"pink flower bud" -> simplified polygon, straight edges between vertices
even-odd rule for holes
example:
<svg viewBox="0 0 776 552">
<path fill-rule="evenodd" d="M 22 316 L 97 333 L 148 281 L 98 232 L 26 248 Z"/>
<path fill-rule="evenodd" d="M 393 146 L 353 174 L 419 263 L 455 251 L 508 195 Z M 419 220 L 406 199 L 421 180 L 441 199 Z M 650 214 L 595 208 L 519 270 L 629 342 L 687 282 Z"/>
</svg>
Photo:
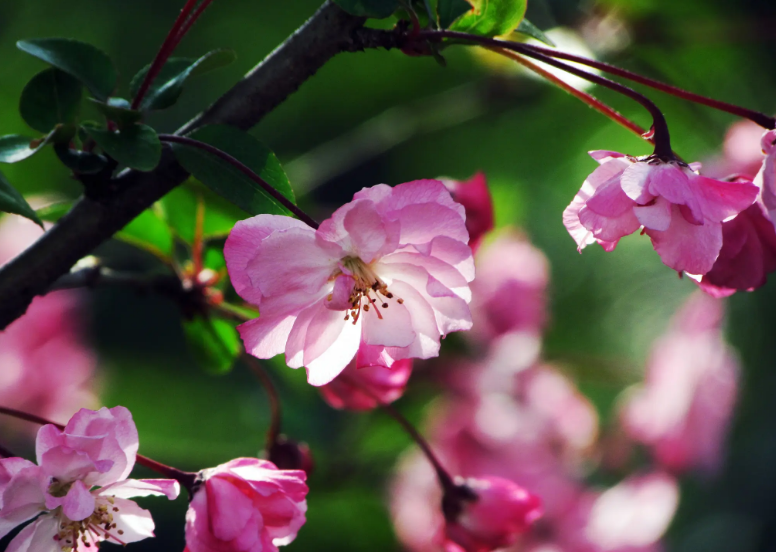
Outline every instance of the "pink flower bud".
<svg viewBox="0 0 776 552">
<path fill-rule="evenodd" d="M 298 442 L 281 435 L 277 439 L 268 452 L 268 459 L 281 470 L 302 470 L 308 475 L 312 474 L 315 464 L 312 454 L 308 445 L 303 442 Z"/>
<path fill-rule="evenodd" d="M 277 547 L 292 542 L 305 520 L 307 487 L 305 472 L 300 470 L 279 470 L 272 462 L 251 458 L 239 458 L 213 468 L 200 471 L 202 482 L 194 492 L 186 517 L 186 545 L 190 552 L 245 552 L 259 550 L 263 552 L 277 552 Z"/>
<path fill-rule="evenodd" d="M 319 388 L 322 396 L 327 403 L 334 408 L 360 411 L 369 410 L 379 407 L 379 402 L 385 404 L 393 402 L 402 396 L 412 371 L 412 360 L 408 359 L 392 361 L 387 357 L 370 361 L 367 356 L 359 353 L 343 372 L 330 383 Z"/>
<path fill-rule="evenodd" d="M 492 200 L 484 172 L 478 172 L 466 181 L 459 181 L 448 179 L 441 179 L 455 200 L 464 206 L 466 217 L 466 227 L 469 233 L 469 244 L 474 251 L 478 248 L 484 236 L 494 228 L 494 213 Z"/>
<path fill-rule="evenodd" d="M 487 476 L 479 478 L 468 478 L 462 485 L 473 493 L 477 498 L 460 500 L 461 511 L 452 520 L 448 520 L 445 530 L 446 537 L 467 552 L 486 552 L 508 546 L 516 542 L 518 536 L 523 533 L 542 515 L 541 500 L 513 482 L 499 477 Z"/>
</svg>

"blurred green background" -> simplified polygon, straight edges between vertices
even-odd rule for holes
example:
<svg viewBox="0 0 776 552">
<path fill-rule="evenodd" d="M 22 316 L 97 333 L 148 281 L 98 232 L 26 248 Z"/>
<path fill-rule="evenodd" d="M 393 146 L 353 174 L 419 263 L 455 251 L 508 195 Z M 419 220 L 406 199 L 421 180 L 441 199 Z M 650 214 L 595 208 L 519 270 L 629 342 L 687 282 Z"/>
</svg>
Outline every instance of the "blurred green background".
<svg viewBox="0 0 776 552">
<path fill-rule="evenodd" d="M 552 267 L 551 320 L 544 353 L 574 373 L 583 391 L 594 401 L 605 423 L 619 391 L 639 378 L 651 341 L 665 329 L 668 318 L 694 286 L 662 265 L 645 237 L 631 236 L 611 255 L 594 246 L 579 255 L 561 222 L 561 213 L 595 164 L 585 153 L 592 149 L 612 149 L 638 155 L 650 153 L 647 145 L 561 91 L 508 71 L 496 70 L 462 49 L 450 49 L 445 69 L 429 58 L 410 58 L 398 52 L 372 51 L 338 56 L 251 132 L 274 150 L 285 166 L 304 209 L 320 218 L 347 200 L 361 187 L 443 175 L 461 179 L 484 169 L 495 198 L 497 224 L 521 226 L 548 257 Z M 235 457 L 257 455 L 269 420 L 266 396 L 243 365 L 218 378 L 199 371 L 186 347 L 176 306 L 164 299 L 115 289 L 93 292 L 92 336 L 100 355 L 102 403 L 130 407 L 141 434 L 141 453 L 185 469 L 201 469 Z M 588 30 L 586 36 L 602 58 L 695 91 L 770 113 L 776 112 L 776 4 L 770 0 L 529 0 L 528 18 L 545 30 L 559 25 Z M 738 294 L 729 301 L 728 333 L 744 364 L 742 391 L 724 471 L 716 480 L 684 478 L 680 510 L 667 538 L 670 551 L 741 552 L 776 549 L 776 320 L 776 288 L 772 283 L 752 294 Z M 310 482 L 308 522 L 288 551 L 398 551 L 387 511 L 384 486 L 396 458 L 410 442 L 382 413 L 352 414 L 332 411 L 306 383 L 303 371 L 291 371 L 280 360 L 267 363 L 284 396 L 284 432 L 311 445 L 317 466 Z M 121 92 L 126 95 L 130 76 L 151 60 L 182 3 L 176 0 L 5 0 L 0 3 L 0 134 L 29 132 L 17 111 L 22 86 L 45 65 L 18 51 L 13 44 L 22 37 L 69 36 L 98 45 L 112 56 L 122 75 Z M 171 131 L 214 100 L 315 11 L 320 0 L 216 0 L 180 46 L 177 55 L 194 57 L 221 46 L 236 50 L 238 62 L 195 81 L 175 107 L 149 120 L 159 131 Z M 687 160 L 705 160 L 718 154 L 725 129 L 735 118 L 650 92 L 669 119 L 675 149 Z M 80 190 L 50 150 L 22 163 L 2 167 L 6 177 L 26 194 L 52 193 L 74 198 Z M 141 500 L 156 515 L 158 538 L 133 546 L 139 550 L 182 551 L 185 501 Z M 436 387 L 419 371 L 399 407 L 418 422 Z M 110 244 L 101 251 L 120 266 L 138 269 L 153 267 L 154 260 L 123 245 Z M 606 33 L 589 31 L 591 22 L 611 11 L 622 26 L 615 50 L 605 44 Z M 594 93 L 646 127 L 649 123 L 642 109 L 602 89 Z"/>
</svg>

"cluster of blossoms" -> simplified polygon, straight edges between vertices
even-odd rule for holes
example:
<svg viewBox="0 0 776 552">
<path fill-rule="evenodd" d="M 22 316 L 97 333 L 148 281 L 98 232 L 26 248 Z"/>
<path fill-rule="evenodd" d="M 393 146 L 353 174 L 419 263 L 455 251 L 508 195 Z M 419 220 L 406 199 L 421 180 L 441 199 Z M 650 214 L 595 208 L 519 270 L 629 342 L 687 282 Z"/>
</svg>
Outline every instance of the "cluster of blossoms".
<svg viewBox="0 0 776 552">
<path fill-rule="evenodd" d="M 698 281 L 703 290 L 719 298 L 740 290 L 752 290 L 764 284 L 768 273 L 776 270 L 776 233 L 774 229 L 776 210 L 776 131 L 764 132 L 760 141 L 761 155 L 753 144 L 744 156 L 738 146 L 726 148 L 733 162 L 712 166 L 712 173 L 724 168 L 732 169 L 726 179 L 718 180 L 701 175 L 699 163 L 686 164 L 675 158 L 668 159 L 655 155 L 639 158 L 609 151 L 594 151 L 590 154 L 600 165 L 587 179 L 574 199 L 563 213 L 564 224 L 580 250 L 593 243 L 598 243 L 607 251 L 613 251 L 621 238 L 640 230 L 651 238 L 653 247 L 667 266 Z M 752 130 L 747 126 L 735 128 L 729 141 L 746 141 Z"/>
<path fill-rule="evenodd" d="M 0 459 L 0 537 L 5 536 L 17 526 L 34 519 L 15 536 L 6 549 L 10 552 L 70 552 L 97 548 L 102 541 L 123 545 L 153 537 L 154 523 L 150 513 L 128 499 L 147 496 L 165 496 L 172 501 L 179 496 L 180 484 L 176 479 L 127 479 L 137 460 L 138 433 L 129 411 L 119 406 L 95 411 L 82 409 L 61 429 L 54 425 L 44 425 L 38 432 L 36 443 L 37 464 L 17 457 Z M 190 552 L 276 552 L 278 546 L 291 542 L 305 520 L 307 486 L 304 471 L 278 470 L 271 462 L 252 458 L 241 458 L 196 474 L 175 471 L 190 485 L 191 500 L 186 517 L 186 544 Z"/>
</svg>

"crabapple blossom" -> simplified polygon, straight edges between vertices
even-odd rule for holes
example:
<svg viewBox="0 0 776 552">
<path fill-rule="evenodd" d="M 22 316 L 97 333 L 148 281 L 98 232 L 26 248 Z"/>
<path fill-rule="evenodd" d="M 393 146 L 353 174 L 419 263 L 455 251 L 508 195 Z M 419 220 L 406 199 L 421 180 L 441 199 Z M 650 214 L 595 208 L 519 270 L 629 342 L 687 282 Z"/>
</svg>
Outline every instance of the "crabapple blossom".
<svg viewBox="0 0 776 552">
<path fill-rule="evenodd" d="M 515 230 L 508 230 L 499 234 L 497 238 L 478 251 L 475 262 L 478 278 L 471 284 L 472 292 L 471 310 L 474 323 L 471 334 L 486 341 L 511 331 L 523 331 L 538 334 L 547 322 L 547 300 L 546 293 L 549 277 L 549 268 L 546 256 Z"/>
<path fill-rule="evenodd" d="M 97 357 L 86 346 L 84 337 L 85 323 L 80 294 L 72 291 L 59 291 L 34 298 L 26 313 L 11 324 L 0 335 L 0 404 L 51 419 L 67 419 L 81 407 L 94 405 L 96 399 L 92 390 Z M 42 234 L 42 230 L 31 221 L 18 216 L 5 216 L 0 223 L 0 263 L 8 262 Z"/>
<path fill-rule="evenodd" d="M 654 156 L 635 158 L 611 151 L 593 151 L 590 155 L 601 164 L 588 178 L 563 215 L 565 225 L 580 250 L 596 241 L 607 251 L 612 251 L 622 237 L 635 232 L 643 227 L 664 264 L 675 270 L 697 275 L 702 275 L 710 271 L 722 247 L 722 222 L 740 213 L 755 201 L 758 191 L 756 186 L 748 182 L 724 182 L 704 177 L 694 171 L 699 165 L 687 165 L 676 160 L 664 160 Z"/>
<path fill-rule="evenodd" d="M 772 130 L 764 133 L 761 139 L 761 145 L 762 151 L 765 155 L 762 165 L 755 179 L 755 183 L 761 188 L 762 200 L 771 221 L 776 221 L 776 130 Z"/>
<path fill-rule="evenodd" d="M 450 179 L 440 179 L 450 192 L 454 200 L 464 206 L 466 217 L 466 227 L 469 233 L 469 244 L 473 251 L 477 250 L 485 235 L 494 228 L 494 217 L 493 204 L 485 174 L 482 172 L 478 172 L 467 181 L 458 181 Z"/>
<path fill-rule="evenodd" d="M 307 487 L 305 483 L 306 475 L 303 470 L 280 470 L 272 462 L 251 458 L 238 458 L 221 465 L 200 472 L 201 483 L 195 488 L 186 517 L 186 538 L 187 550 L 191 552 L 277 552 L 277 547 L 292 542 L 305 521 Z"/>
<path fill-rule="evenodd" d="M 542 514 L 541 500 L 513 482 L 503 478 L 491 476 L 484 476 L 476 478 L 468 478 L 460 483 L 469 491 L 473 492 L 473 498 L 465 499 L 459 502 L 461 509 L 445 525 L 446 538 L 466 552 L 486 552 L 508 546 L 514 543 L 520 534 L 525 532 Z"/>
<path fill-rule="evenodd" d="M 8 552 L 69 552 L 83 546 L 89 548 L 104 540 L 123 545 L 153 536 L 154 523 L 149 513 L 128 498 L 156 495 L 175 499 L 181 489 L 177 481 L 162 479 L 135 480 L 127 478 L 134 465 L 138 446 L 138 434 L 130 413 L 126 408 L 118 406 L 94 411 L 83 409 L 73 416 L 62 431 L 52 424 L 41 427 L 36 442 L 37 465 L 22 458 L 8 458 L 0 460 L 0 538 L 17 526 L 39 515 L 10 542 Z"/>
<path fill-rule="evenodd" d="M 439 351 L 441 337 L 453 331 L 468 330 L 471 326 L 469 282 L 475 277 L 463 206 L 453 201 L 441 181 L 421 180 L 395 186 L 380 185 L 363 189 L 315 230 L 290 217 L 260 215 L 237 223 L 226 242 L 225 257 L 234 288 L 243 298 L 259 307 L 261 316 L 238 327 L 247 351 L 258 358 L 269 358 L 285 351 L 286 362 L 291 368 L 306 367 L 309 383 L 318 386 L 328 383 L 340 373 L 360 349 L 367 355 L 393 360 L 435 357 Z"/>
<path fill-rule="evenodd" d="M 722 461 L 722 447 L 735 404 L 739 368 L 735 357 L 722 338 L 720 327 L 723 313 L 721 301 L 700 293 L 695 293 L 676 314 L 667 333 L 655 342 L 647 365 L 645 382 L 630 393 L 625 400 L 622 412 L 622 421 L 625 431 L 635 440 L 648 446 L 658 462 L 669 470 L 680 471 L 696 468 L 714 472 Z"/>
<path fill-rule="evenodd" d="M 360 411 L 374 409 L 383 404 L 390 403 L 401 397 L 404 391 L 412 371 L 412 359 L 397 360 L 387 367 L 384 363 L 366 363 L 358 353 L 341 374 L 329 383 L 319 388 L 320 393 L 326 402 L 334 408 Z M 361 389 L 366 388 L 368 392 Z"/>
</svg>

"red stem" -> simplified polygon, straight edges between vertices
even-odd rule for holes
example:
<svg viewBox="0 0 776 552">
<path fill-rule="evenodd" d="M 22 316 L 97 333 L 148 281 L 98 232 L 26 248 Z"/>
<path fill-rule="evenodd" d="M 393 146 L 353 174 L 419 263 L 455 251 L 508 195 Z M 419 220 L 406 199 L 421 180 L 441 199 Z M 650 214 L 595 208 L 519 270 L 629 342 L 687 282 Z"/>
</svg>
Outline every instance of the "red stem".
<svg viewBox="0 0 776 552">
<path fill-rule="evenodd" d="M 654 141 L 655 145 L 654 154 L 660 158 L 671 159 L 675 158 L 670 143 L 670 136 L 667 123 L 664 116 L 660 110 L 650 99 L 630 88 L 610 80 L 558 61 L 523 44 L 484 37 L 455 31 L 441 30 L 437 31 L 424 31 L 418 34 L 420 39 L 433 39 L 448 38 L 481 44 L 485 46 L 508 49 L 538 60 L 601 86 L 608 88 L 631 98 L 639 103 L 648 110 L 653 119 Z"/>
<path fill-rule="evenodd" d="M 180 42 L 180 41 L 189 31 L 194 24 L 199 18 L 204 11 L 209 5 L 213 0 L 204 0 L 196 9 L 192 14 L 190 18 L 186 21 L 182 28 L 180 29 L 176 44 Z"/>
<path fill-rule="evenodd" d="M 588 66 L 650 87 L 686 100 L 700 104 L 732 114 L 740 117 L 749 119 L 767 129 L 776 129 L 776 119 L 763 113 L 710 98 L 667 84 L 612 65 L 572 54 L 548 48 L 523 44 L 524 47 L 548 56 L 573 62 Z"/>
<path fill-rule="evenodd" d="M 179 42 L 182 37 L 181 30 L 189 14 L 196 4 L 197 0 L 187 0 L 187 1 L 169 31 L 141 84 L 136 95 L 133 99 L 131 105 L 131 109 L 138 109 L 143 99 L 147 93 L 153 81 L 158 75 L 167 60 Z"/>
<path fill-rule="evenodd" d="M 196 473 L 186 472 L 170 466 L 165 465 L 143 455 L 137 454 L 136 459 L 137 463 L 168 477 L 176 480 L 189 490 L 190 493 L 195 482 L 197 475 Z M 65 429 L 65 425 L 51 421 L 36 415 L 16 410 L 8 407 L 0 406 L 0 414 L 8 415 L 26 421 L 42 425 L 52 425 L 61 430 Z"/>
<path fill-rule="evenodd" d="M 354 379 L 344 374 L 340 374 L 339 378 L 356 388 L 370 397 L 387 413 L 397 422 L 398 422 L 409 436 L 415 441 L 432 465 L 440 482 L 442 488 L 445 493 L 455 492 L 458 487 L 449 473 L 435 454 L 426 440 L 419 432 L 396 408 L 389 404 L 382 402 L 380 398 L 367 387 Z"/>
<path fill-rule="evenodd" d="M 159 134 L 159 139 L 164 142 L 177 143 L 201 149 L 229 163 L 262 187 L 265 191 L 305 223 L 315 229 L 319 226 L 317 222 L 294 204 L 247 166 L 235 158 L 213 146 L 203 142 L 189 138 L 175 135 Z"/>
</svg>

